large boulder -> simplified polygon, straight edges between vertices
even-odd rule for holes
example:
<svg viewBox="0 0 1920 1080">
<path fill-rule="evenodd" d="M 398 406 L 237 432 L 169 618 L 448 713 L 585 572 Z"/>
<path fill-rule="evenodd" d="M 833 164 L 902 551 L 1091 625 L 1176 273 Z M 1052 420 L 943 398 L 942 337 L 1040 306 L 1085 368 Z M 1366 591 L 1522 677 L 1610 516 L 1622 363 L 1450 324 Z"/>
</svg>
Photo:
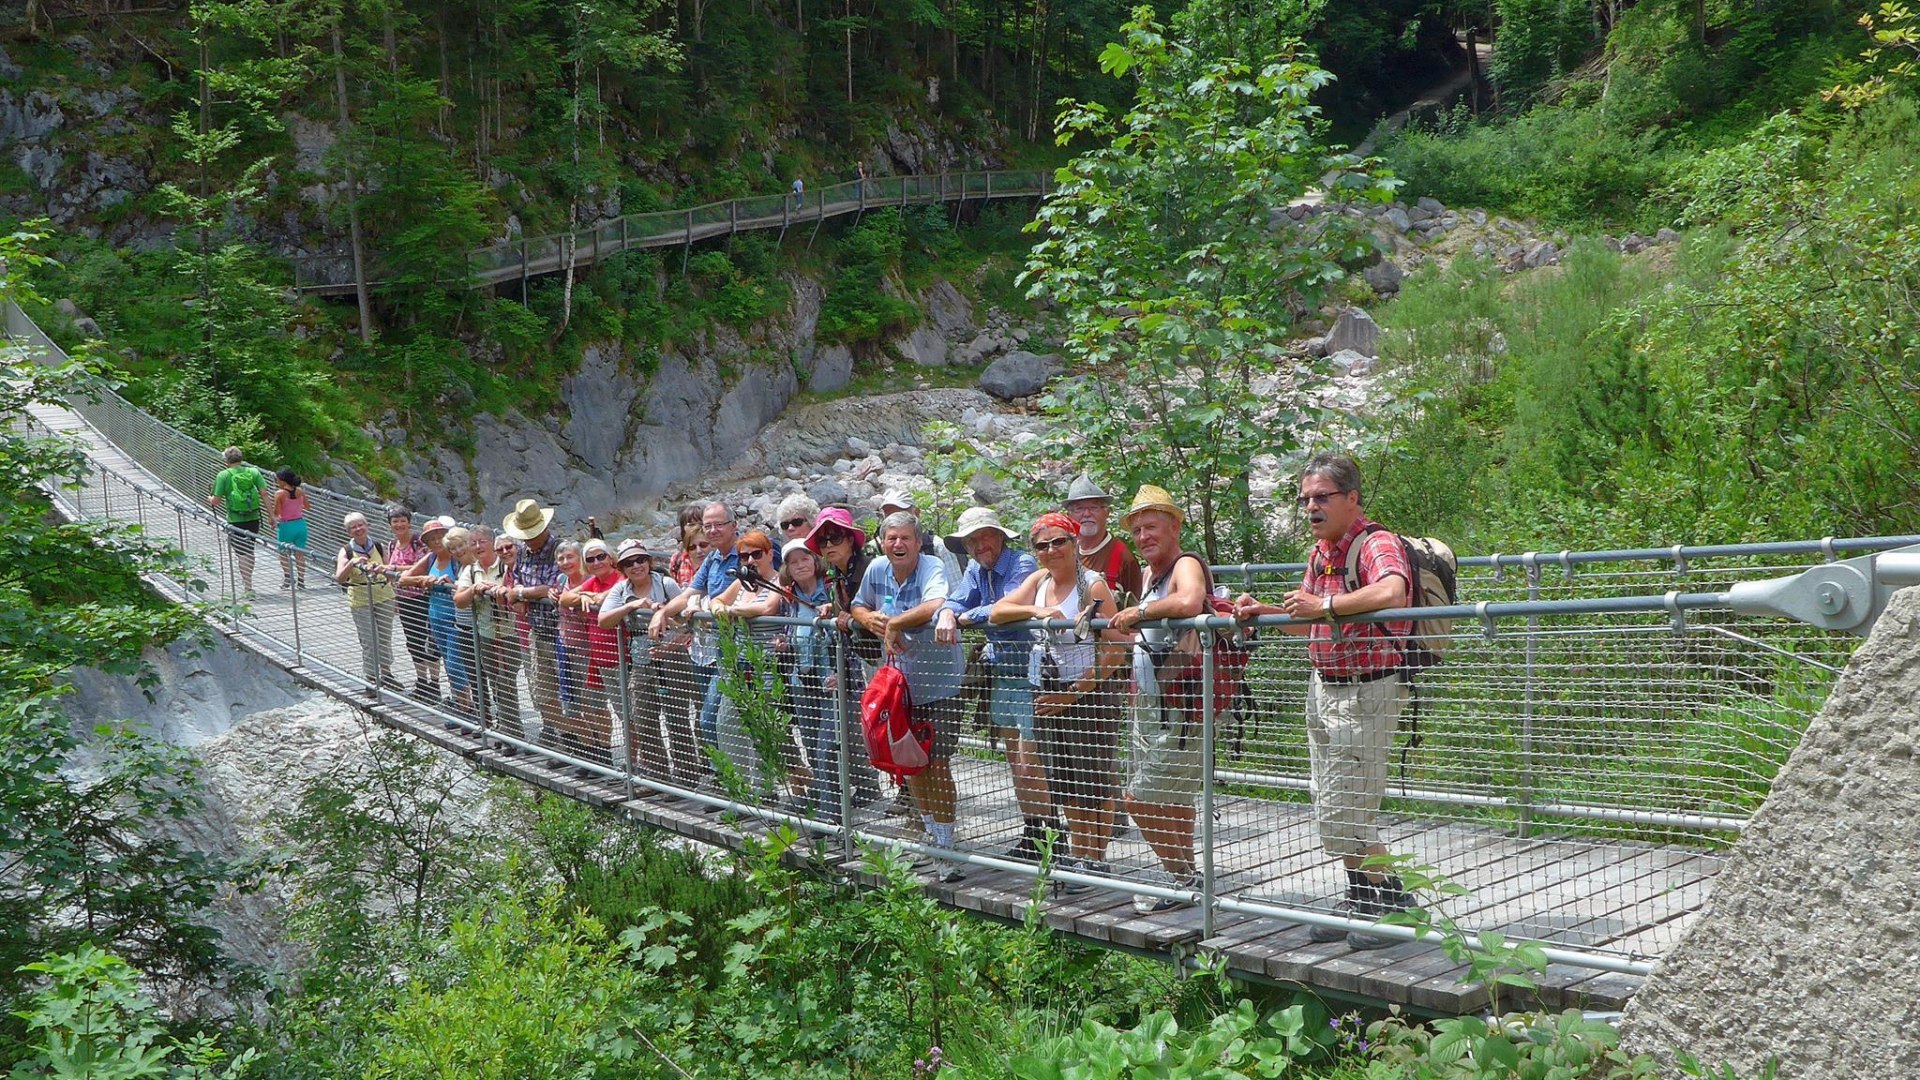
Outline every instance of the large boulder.
<svg viewBox="0 0 1920 1080">
<path fill-rule="evenodd" d="M 1363 277 L 1379 296 L 1389 296 L 1397 294 L 1405 277 L 1405 273 L 1398 263 L 1390 259 L 1382 259 L 1363 270 Z"/>
<path fill-rule="evenodd" d="M 1050 354 L 1042 355 L 1022 350 L 1011 352 L 997 359 L 984 370 L 977 381 L 980 389 L 1002 400 L 1010 400 L 1035 394 L 1061 372 L 1061 362 L 1058 356 Z"/>
<path fill-rule="evenodd" d="M 1913 824 L 1920 812 L 1920 587 L 1894 594 L 1866 643 L 1856 652 L 1733 850 L 1697 920 L 1631 1001 L 1621 1025 L 1625 1048 L 1664 1057 L 1682 1049 L 1709 1066 L 1730 1065 L 1740 1076 L 1758 1076 L 1769 1058 L 1778 1057 L 1781 1075 L 1806 1080 L 1895 1076 L 1920 1059 L 1912 973 L 1920 967 L 1920 861 L 1913 858 Z"/>
<path fill-rule="evenodd" d="M 1368 357 L 1377 356 L 1378 342 L 1380 331 L 1378 325 L 1364 309 L 1352 308 L 1341 313 L 1326 336 L 1325 347 L 1329 355 L 1350 349 Z"/>
</svg>

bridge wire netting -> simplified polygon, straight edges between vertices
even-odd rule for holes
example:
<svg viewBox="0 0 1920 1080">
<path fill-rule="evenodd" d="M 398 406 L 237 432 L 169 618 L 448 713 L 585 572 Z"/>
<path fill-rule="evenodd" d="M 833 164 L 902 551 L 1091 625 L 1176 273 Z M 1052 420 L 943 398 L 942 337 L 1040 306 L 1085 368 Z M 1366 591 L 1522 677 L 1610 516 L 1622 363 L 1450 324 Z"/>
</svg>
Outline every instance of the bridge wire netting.
<svg viewBox="0 0 1920 1080">
<path fill-rule="evenodd" d="M 1461 601 L 1559 600 L 1566 613 L 1456 623 L 1446 661 L 1414 679 L 1418 728 L 1403 711 L 1376 825 L 1386 847 L 1472 890 L 1448 909 L 1469 930 L 1499 930 L 1600 959 L 1658 957 L 1678 936 L 1858 639 L 1715 608 L 1670 615 L 1582 613 L 1577 604 L 1595 597 L 1720 591 L 1736 581 L 1784 575 L 1846 550 L 1895 546 L 1911 537 L 1725 550 L 1726 554 L 1638 553 L 1613 560 L 1546 556 L 1470 558 L 1462 567 Z M 359 618 L 331 576 L 345 512 L 364 512 L 387 540 L 381 504 L 310 485 L 308 589 L 279 589 L 274 546 L 263 536 L 252 596 L 241 590 L 234 544 L 205 502 L 221 456 L 97 384 L 36 421 L 81 438 L 94 465 L 83 484 L 59 493 L 71 513 L 130 521 L 194 554 L 227 626 L 264 652 L 354 692 L 387 682 L 382 701 L 410 700 L 448 725 L 630 789 L 700 796 L 709 804 L 782 814 L 830 837 L 844 808 L 859 836 L 924 843 L 924 822 L 867 769 L 857 732 L 831 716 L 854 705 L 795 672 L 795 621 L 758 626 L 755 647 L 773 650 L 746 676 L 731 651 L 713 671 L 733 671 L 725 686 L 740 703 L 712 725 L 722 777 L 699 781 L 706 754 L 699 712 L 706 674 L 671 649 L 644 656 L 623 639 L 616 666 L 590 673 L 577 658 L 543 666 L 525 632 L 459 636 L 464 677 L 408 648 L 409 627 Z M 1202 891 L 1221 900 L 1328 914 L 1343 894 L 1344 875 L 1320 845 L 1310 802 L 1304 717 L 1309 680 L 1303 641 L 1266 628 L 1256 637 L 1242 692 L 1209 731 L 1193 731 L 1192 755 L 1213 744 L 1194 834 L 1212 878 L 1199 886 L 1171 874 L 1140 829 L 1105 810 L 1132 773 L 1128 690 L 1116 683 L 1088 696 L 1074 716 L 1037 721 L 1032 745 L 1011 744 L 980 700 L 963 705 L 953 766 L 962 856 L 1006 856 L 1037 811 L 1064 832 L 1057 855 L 1087 854 L 1083 877 L 1109 886 L 1054 899 L 1121 911 L 1139 889 Z M 1217 568 L 1221 588 L 1274 597 L 1298 581 L 1299 565 Z M 65 355 L 11 306 L 8 333 L 44 363 Z M 1017 784 L 1010 759 L 1030 752 L 1036 766 Z M 179 598 L 199 595 L 183 577 L 159 584 Z M 439 689 L 406 699 L 432 673 Z M 827 633 L 834 658 L 847 644 Z M 972 866 L 976 878 L 1004 871 Z"/>
</svg>

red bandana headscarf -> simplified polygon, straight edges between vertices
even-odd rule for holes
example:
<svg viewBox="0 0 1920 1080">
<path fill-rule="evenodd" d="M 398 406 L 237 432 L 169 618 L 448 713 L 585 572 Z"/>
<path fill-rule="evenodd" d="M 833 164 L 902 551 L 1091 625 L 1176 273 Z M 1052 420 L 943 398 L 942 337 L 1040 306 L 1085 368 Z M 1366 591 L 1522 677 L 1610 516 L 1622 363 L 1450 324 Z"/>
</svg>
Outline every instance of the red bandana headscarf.
<svg viewBox="0 0 1920 1080">
<path fill-rule="evenodd" d="M 1057 528 L 1076 538 L 1080 535 L 1082 530 L 1078 521 L 1063 513 L 1055 511 L 1043 515 L 1033 523 L 1030 529 L 1030 537 L 1045 528 Z"/>
</svg>

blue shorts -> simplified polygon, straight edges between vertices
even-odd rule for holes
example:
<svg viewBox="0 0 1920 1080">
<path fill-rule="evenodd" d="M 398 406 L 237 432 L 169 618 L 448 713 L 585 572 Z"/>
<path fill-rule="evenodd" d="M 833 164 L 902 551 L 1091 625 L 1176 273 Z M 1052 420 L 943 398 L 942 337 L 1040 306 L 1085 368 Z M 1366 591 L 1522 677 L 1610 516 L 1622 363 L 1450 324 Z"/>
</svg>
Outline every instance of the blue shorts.
<svg viewBox="0 0 1920 1080">
<path fill-rule="evenodd" d="M 280 545 L 292 547 L 303 552 L 308 548 L 308 526 L 305 518 L 278 522 L 276 533 L 276 539 Z"/>
<path fill-rule="evenodd" d="M 1031 742 L 1035 739 L 1032 687 L 1029 682 L 1027 651 L 1019 646 L 999 645 L 998 655 L 989 665 L 988 696 L 988 713 L 991 725 L 996 728 L 1017 730 L 1021 739 Z M 1006 655 L 1017 651 L 1017 658 Z"/>
</svg>

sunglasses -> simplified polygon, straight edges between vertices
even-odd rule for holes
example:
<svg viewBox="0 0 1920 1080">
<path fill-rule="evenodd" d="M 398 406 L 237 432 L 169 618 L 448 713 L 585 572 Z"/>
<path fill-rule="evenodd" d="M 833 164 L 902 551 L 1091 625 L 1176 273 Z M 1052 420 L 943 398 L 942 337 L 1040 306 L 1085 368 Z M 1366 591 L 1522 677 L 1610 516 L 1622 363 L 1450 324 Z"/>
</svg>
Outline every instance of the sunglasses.
<svg viewBox="0 0 1920 1080">
<path fill-rule="evenodd" d="M 602 554 L 594 554 L 586 557 L 585 562 L 589 564 L 600 563 L 605 562 L 609 560 L 609 556 Z"/>
<path fill-rule="evenodd" d="M 1323 505 L 1335 498 L 1348 493 L 1344 491 L 1335 491 L 1300 495 L 1295 501 L 1297 507 L 1304 508 L 1314 505 Z"/>
<path fill-rule="evenodd" d="M 771 559 L 772 551 L 764 549 L 750 549 L 742 552 L 743 557 L 754 559 L 767 558 Z"/>
<path fill-rule="evenodd" d="M 807 525 L 807 520 L 804 518 L 794 518 L 779 522 L 780 526 L 783 531 L 792 531 Z"/>
<path fill-rule="evenodd" d="M 1046 541 L 1033 541 L 1032 546 L 1035 551 L 1044 553 L 1056 550 L 1074 542 L 1074 537 L 1066 536 Z"/>
<path fill-rule="evenodd" d="M 820 544 L 834 544 L 850 542 L 851 534 L 841 531 L 822 531 L 819 535 Z"/>
<path fill-rule="evenodd" d="M 617 564 L 620 569 L 630 569 L 638 567 L 651 562 L 650 556 L 636 556 L 628 559 Z"/>
</svg>

